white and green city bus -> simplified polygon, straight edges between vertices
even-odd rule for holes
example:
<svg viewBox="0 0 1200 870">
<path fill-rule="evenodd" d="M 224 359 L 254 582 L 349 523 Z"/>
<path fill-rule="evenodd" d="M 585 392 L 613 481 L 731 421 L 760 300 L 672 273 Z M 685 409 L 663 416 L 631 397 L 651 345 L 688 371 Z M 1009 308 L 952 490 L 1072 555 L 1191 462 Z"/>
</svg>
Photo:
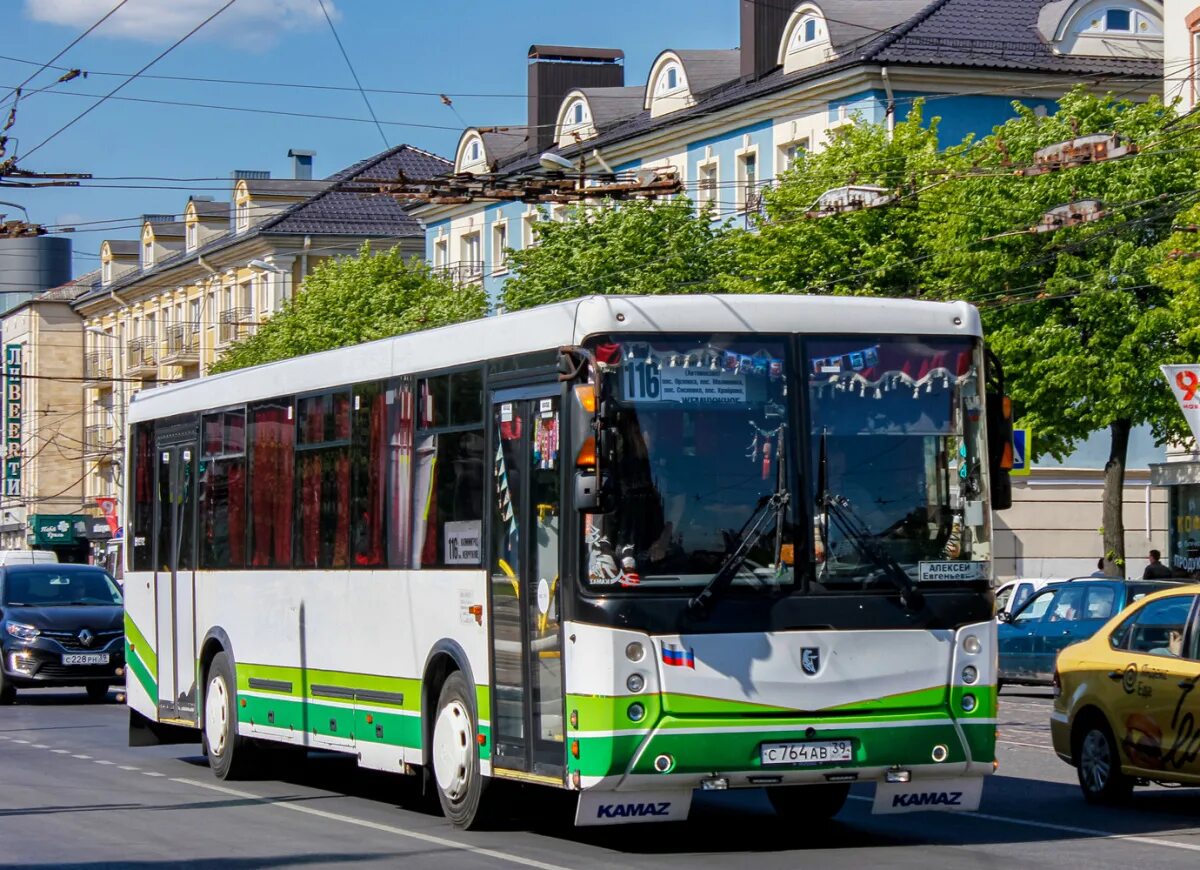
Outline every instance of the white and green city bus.
<svg viewBox="0 0 1200 870">
<path fill-rule="evenodd" d="M 712 296 L 590 297 L 142 391 L 130 409 L 126 599 L 131 743 L 201 738 L 218 777 L 242 775 L 279 744 L 349 753 L 364 767 L 425 776 L 453 825 L 472 827 L 489 809 L 488 785 L 501 778 L 572 792 L 579 825 L 684 819 L 696 789 L 764 787 L 779 813 L 812 819 L 836 814 L 854 782 L 875 784 L 875 812 L 977 808 L 984 778 L 995 769 L 996 686 L 990 512 L 1008 504 L 1001 376 L 983 347 L 978 311 L 966 304 L 849 298 Z"/>
</svg>

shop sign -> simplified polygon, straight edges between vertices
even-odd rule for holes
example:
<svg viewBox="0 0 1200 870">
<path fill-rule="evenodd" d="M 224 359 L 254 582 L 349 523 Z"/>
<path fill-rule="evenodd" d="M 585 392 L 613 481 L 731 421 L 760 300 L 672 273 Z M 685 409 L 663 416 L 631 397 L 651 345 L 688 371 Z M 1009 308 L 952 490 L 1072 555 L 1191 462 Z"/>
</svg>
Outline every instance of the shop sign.
<svg viewBox="0 0 1200 870">
<path fill-rule="evenodd" d="M 68 545 L 75 544 L 78 538 L 85 535 L 91 518 L 74 515 L 33 515 L 30 520 L 30 527 L 33 533 L 33 545 Z"/>
<path fill-rule="evenodd" d="M 1200 363 L 1190 365 L 1163 365 L 1161 369 L 1179 404 L 1184 417 L 1188 424 L 1194 438 L 1200 441 Z"/>
<path fill-rule="evenodd" d="M 8 344 L 5 348 L 5 456 L 3 494 L 7 497 L 19 497 L 21 493 L 22 453 L 22 358 L 23 348 L 21 344 Z"/>
</svg>

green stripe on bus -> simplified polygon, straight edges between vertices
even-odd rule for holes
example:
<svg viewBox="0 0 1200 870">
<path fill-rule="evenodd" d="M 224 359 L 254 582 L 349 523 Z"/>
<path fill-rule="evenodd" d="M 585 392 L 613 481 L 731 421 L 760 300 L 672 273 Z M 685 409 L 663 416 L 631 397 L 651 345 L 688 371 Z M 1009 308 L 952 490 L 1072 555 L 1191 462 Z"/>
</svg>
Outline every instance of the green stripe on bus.
<svg viewBox="0 0 1200 870">
<path fill-rule="evenodd" d="M 323 686 L 349 692 L 359 691 L 379 693 L 384 696 L 396 696 L 404 698 L 402 704 L 387 697 L 360 698 L 359 704 L 419 711 L 421 681 L 410 678 L 389 677 L 367 674 L 238 662 L 237 667 L 237 679 L 239 692 L 260 692 L 288 696 L 313 698 Z M 250 687 L 251 678 L 291 684 L 291 693 L 269 687 Z M 346 703 L 354 703 L 354 698 L 347 698 Z M 313 686 L 318 687 L 314 694 Z"/>
<path fill-rule="evenodd" d="M 158 698 L 156 681 L 138 654 L 141 651 L 134 651 L 127 637 L 126 642 L 126 665 L 128 670 L 132 671 L 138 681 L 151 699 L 157 704 Z"/>
<path fill-rule="evenodd" d="M 150 674 L 157 674 L 157 658 L 155 650 L 146 640 L 143 634 L 126 611 L 124 619 L 125 632 L 127 644 L 132 643 L 135 647 L 134 652 L 144 663 Z"/>
</svg>

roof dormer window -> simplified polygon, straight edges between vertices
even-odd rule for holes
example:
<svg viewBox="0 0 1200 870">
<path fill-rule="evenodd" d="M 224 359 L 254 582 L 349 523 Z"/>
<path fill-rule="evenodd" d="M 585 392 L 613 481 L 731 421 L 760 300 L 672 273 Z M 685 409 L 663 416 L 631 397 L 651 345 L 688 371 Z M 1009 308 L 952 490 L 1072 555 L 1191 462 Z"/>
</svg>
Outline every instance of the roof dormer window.
<svg viewBox="0 0 1200 870">
<path fill-rule="evenodd" d="M 582 124 L 584 119 L 584 107 L 582 102 L 576 102 L 572 108 L 572 121 L 576 124 Z"/>
<path fill-rule="evenodd" d="M 198 239 L 198 226 L 197 221 L 193 220 L 186 225 L 186 247 L 188 251 L 192 251 L 197 247 Z"/>
<path fill-rule="evenodd" d="M 151 268 L 154 264 L 154 242 L 152 237 L 147 237 L 143 242 L 142 265 L 144 269 Z"/>
<path fill-rule="evenodd" d="M 676 90 L 680 87 L 680 77 L 679 66 L 672 64 L 662 70 L 659 76 L 656 86 L 656 94 L 664 94 L 672 92 Z"/>
<path fill-rule="evenodd" d="M 1116 32 L 1127 33 L 1132 31 L 1132 17 L 1131 10 L 1124 8 L 1114 8 L 1105 10 L 1104 25 L 1104 30 L 1108 32 Z"/>
<path fill-rule="evenodd" d="M 812 2 L 799 5 L 792 14 L 784 31 L 784 36 L 779 48 L 779 63 L 784 66 L 785 74 L 810 67 L 827 60 L 831 51 L 831 45 L 827 22 L 821 9 Z"/>
<path fill-rule="evenodd" d="M 471 142 L 468 150 L 469 160 L 472 162 L 477 162 L 480 158 L 480 142 L 476 140 Z"/>
<path fill-rule="evenodd" d="M 248 199 L 241 199 L 236 206 L 236 232 L 243 232 L 249 228 L 250 203 Z"/>
<path fill-rule="evenodd" d="M 101 279 L 103 284 L 108 286 L 112 281 L 112 263 L 111 259 L 106 259 L 102 261 L 101 272 Z"/>
</svg>

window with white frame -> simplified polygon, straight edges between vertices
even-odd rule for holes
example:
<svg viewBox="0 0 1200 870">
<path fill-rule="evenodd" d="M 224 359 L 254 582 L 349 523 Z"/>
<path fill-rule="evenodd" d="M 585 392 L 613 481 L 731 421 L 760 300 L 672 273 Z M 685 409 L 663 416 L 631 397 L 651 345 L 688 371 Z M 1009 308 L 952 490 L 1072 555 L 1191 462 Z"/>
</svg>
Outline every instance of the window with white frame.
<svg viewBox="0 0 1200 870">
<path fill-rule="evenodd" d="M 250 201 L 247 197 L 237 202 L 236 209 L 236 232 L 242 232 L 249 228 L 250 220 Z"/>
<path fill-rule="evenodd" d="M 468 150 L 468 160 L 473 163 L 480 160 L 481 148 L 479 140 L 473 140 L 470 144 Z"/>
<path fill-rule="evenodd" d="M 537 211 L 532 211 L 524 215 L 522 219 L 522 247 L 526 249 L 534 247 L 537 243 L 537 239 L 534 227 L 538 221 L 540 216 Z"/>
<path fill-rule="evenodd" d="M 440 238 L 435 241 L 433 255 L 433 264 L 435 268 L 444 268 L 447 264 L 448 244 L 448 240 L 444 238 Z"/>
<path fill-rule="evenodd" d="M 682 80 L 679 64 L 672 63 L 663 68 L 656 83 L 655 90 L 655 94 L 664 94 L 672 92 L 680 88 Z"/>
<path fill-rule="evenodd" d="M 108 284 L 112 282 L 112 263 L 111 259 L 107 259 L 102 262 L 102 281 L 104 284 Z"/>
<path fill-rule="evenodd" d="M 1132 11 L 1127 8 L 1110 8 L 1105 10 L 1103 28 L 1106 32 L 1115 33 L 1127 33 L 1132 32 Z"/>
<path fill-rule="evenodd" d="M 697 196 L 697 202 L 702 208 L 716 203 L 717 191 L 719 183 L 719 165 L 717 160 L 711 160 L 698 165 Z"/>
<path fill-rule="evenodd" d="M 739 211 L 745 211 L 753 202 L 757 193 L 758 181 L 758 158 L 757 148 L 740 153 L 737 158 L 737 206 Z"/>
<path fill-rule="evenodd" d="M 823 36 L 823 28 L 820 21 L 816 16 L 811 15 L 802 19 L 794 30 L 790 47 L 791 50 L 799 50 L 815 43 Z"/>
<path fill-rule="evenodd" d="M 492 250 L 493 272 L 500 273 L 508 270 L 509 245 L 507 221 L 497 221 L 492 228 Z"/>
<path fill-rule="evenodd" d="M 143 241 L 142 262 L 143 268 L 151 268 L 154 264 L 154 243 L 152 237 Z"/>
<path fill-rule="evenodd" d="M 197 247 L 198 241 L 198 225 L 195 220 L 187 224 L 186 231 L 186 246 L 189 251 L 193 250 Z"/>
<path fill-rule="evenodd" d="M 780 148 L 780 157 L 779 164 L 782 172 L 794 167 L 798 161 L 802 159 L 809 150 L 809 142 L 808 138 L 804 138 L 783 144 Z"/>
<path fill-rule="evenodd" d="M 465 274 L 471 276 L 476 275 L 482 271 L 481 237 L 479 232 L 472 232 L 462 235 L 460 242 L 460 258 Z"/>
</svg>

